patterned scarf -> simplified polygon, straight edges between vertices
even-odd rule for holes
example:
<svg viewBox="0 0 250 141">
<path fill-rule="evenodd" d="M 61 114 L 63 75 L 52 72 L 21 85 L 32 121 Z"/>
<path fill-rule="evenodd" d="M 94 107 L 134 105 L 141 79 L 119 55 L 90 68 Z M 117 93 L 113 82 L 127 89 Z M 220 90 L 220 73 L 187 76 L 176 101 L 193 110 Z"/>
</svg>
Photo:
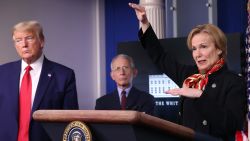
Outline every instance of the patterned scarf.
<svg viewBox="0 0 250 141">
<path fill-rule="evenodd" d="M 200 74 L 194 74 L 190 76 L 184 80 L 184 84 L 189 88 L 195 88 L 200 90 L 204 90 L 205 87 L 208 81 L 208 76 L 213 73 L 217 71 L 223 66 L 225 62 L 223 58 L 219 59 L 221 60 L 218 60 L 214 66 L 204 74 L 198 73 Z"/>
</svg>

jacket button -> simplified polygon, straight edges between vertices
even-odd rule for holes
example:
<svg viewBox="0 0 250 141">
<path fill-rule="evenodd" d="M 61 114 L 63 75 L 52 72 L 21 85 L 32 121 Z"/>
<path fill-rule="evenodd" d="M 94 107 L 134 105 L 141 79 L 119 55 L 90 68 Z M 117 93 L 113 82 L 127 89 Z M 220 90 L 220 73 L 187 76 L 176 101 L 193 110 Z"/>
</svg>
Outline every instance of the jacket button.
<svg viewBox="0 0 250 141">
<path fill-rule="evenodd" d="M 216 83 L 213 83 L 212 86 L 212 88 L 216 88 Z"/>
<path fill-rule="evenodd" d="M 205 127 L 207 125 L 207 121 L 205 120 L 204 119 L 202 123 Z"/>
</svg>

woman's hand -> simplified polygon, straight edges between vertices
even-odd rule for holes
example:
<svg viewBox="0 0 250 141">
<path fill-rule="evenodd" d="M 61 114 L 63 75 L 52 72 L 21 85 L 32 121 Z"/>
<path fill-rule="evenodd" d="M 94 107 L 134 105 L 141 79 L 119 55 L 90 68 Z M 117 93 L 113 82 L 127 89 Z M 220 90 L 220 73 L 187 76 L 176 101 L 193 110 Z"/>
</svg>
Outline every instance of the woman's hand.
<svg viewBox="0 0 250 141">
<path fill-rule="evenodd" d="M 182 87 L 184 88 L 180 88 L 172 89 L 164 92 L 167 94 L 176 95 L 174 96 L 179 95 L 187 97 L 194 98 L 200 97 L 203 91 L 202 91 L 198 89 L 190 88 Z"/>
<path fill-rule="evenodd" d="M 140 21 L 143 32 L 144 33 L 149 26 L 150 24 L 147 18 L 146 13 L 145 7 L 139 5 L 134 3 L 129 3 L 129 6 L 135 10 L 136 14 L 138 20 Z"/>
</svg>

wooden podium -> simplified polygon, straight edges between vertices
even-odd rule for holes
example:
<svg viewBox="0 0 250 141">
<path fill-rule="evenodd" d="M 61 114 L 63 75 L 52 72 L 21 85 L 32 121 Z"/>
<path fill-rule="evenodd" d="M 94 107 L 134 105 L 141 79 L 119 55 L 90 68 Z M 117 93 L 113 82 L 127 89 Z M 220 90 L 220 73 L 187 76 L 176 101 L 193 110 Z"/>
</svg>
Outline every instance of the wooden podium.
<svg viewBox="0 0 250 141">
<path fill-rule="evenodd" d="M 144 113 L 133 111 L 126 111 L 104 110 L 39 110 L 34 112 L 33 117 L 35 121 L 41 122 L 46 131 L 53 141 L 62 141 L 63 137 L 64 131 L 68 124 L 72 121 L 80 121 L 86 124 L 89 128 L 91 132 L 93 141 L 185 141 L 194 140 L 194 131 L 191 129 L 168 121 L 152 116 L 148 115 Z"/>
</svg>

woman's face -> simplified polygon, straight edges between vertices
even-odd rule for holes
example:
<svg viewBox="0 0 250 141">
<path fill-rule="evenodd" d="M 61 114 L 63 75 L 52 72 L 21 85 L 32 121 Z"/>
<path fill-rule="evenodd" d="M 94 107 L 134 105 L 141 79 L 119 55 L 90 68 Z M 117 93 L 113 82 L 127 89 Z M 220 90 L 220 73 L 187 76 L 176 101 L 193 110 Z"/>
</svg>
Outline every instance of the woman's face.
<svg viewBox="0 0 250 141">
<path fill-rule="evenodd" d="M 195 62 L 200 72 L 204 73 L 208 70 L 220 59 L 220 55 L 222 52 L 220 49 L 216 48 L 215 44 L 213 40 L 209 34 L 205 33 L 199 33 L 194 35 L 191 41 L 192 49 L 192 55 Z"/>
</svg>

